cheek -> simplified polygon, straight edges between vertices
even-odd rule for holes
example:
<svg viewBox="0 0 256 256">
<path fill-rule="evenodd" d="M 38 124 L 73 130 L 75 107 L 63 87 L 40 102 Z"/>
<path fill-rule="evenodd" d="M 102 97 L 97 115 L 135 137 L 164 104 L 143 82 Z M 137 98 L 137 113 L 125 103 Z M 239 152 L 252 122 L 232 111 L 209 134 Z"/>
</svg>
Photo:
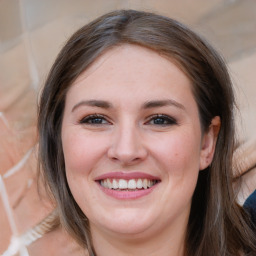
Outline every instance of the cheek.
<svg viewBox="0 0 256 256">
<path fill-rule="evenodd" d="M 182 177 L 186 174 L 188 175 L 198 173 L 199 169 L 200 157 L 200 134 L 192 133 L 188 133 L 182 132 L 184 133 L 178 133 L 172 136 L 165 138 L 165 140 L 161 140 L 161 143 L 154 143 L 154 149 L 155 158 L 159 159 L 158 162 L 162 164 L 162 168 L 164 168 L 168 174 L 174 176 L 178 177 Z"/>
<path fill-rule="evenodd" d="M 101 138 L 101 136 L 95 136 L 87 135 L 82 132 L 71 132 L 63 135 L 62 139 L 66 170 L 68 172 L 74 172 L 83 174 L 86 172 L 90 172 L 92 168 L 96 165 L 99 160 L 105 153 L 107 145 L 107 141 Z"/>
<path fill-rule="evenodd" d="M 78 131 L 74 131 L 63 133 L 62 139 L 64 156 L 65 160 L 65 165 L 67 180 L 71 191 L 76 201 L 81 208 L 84 213 L 87 214 L 86 208 L 84 206 L 89 204 L 92 201 L 96 200 L 96 197 L 93 191 L 90 190 L 90 184 L 94 181 L 91 177 L 92 171 L 95 170 L 102 160 L 105 153 L 105 150 L 107 143 L 106 139 L 102 138 L 101 136 L 97 136 Z M 88 197 L 85 195 L 91 195 Z"/>
</svg>

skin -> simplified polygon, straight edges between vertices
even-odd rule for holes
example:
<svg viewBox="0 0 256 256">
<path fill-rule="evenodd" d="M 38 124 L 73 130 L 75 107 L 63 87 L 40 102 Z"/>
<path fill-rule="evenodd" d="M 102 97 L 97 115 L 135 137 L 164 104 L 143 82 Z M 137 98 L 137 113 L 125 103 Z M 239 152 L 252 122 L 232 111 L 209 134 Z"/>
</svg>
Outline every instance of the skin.
<svg viewBox="0 0 256 256">
<path fill-rule="evenodd" d="M 192 197 L 200 170 L 205 169 L 210 163 L 213 156 L 219 124 L 219 117 L 214 118 L 209 129 L 204 134 L 201 130 L 197 105 L 192 93 L 190 80 L 171 60 L 143 47 L 130 45 L 123 45 L 110 50 L 97 59 L 74 83 L 67 93 L 62 128 L 62 141 L 65 160 L 67 180 L 74 198 L 82 210 L 89 219 L 93 242 L 97 255 L 184 255 L 184 242 Z M 109 173 L 123 173 L 131 175 L 135 172 L 156 176 L 160 181 L 151 192 L 144 196 L 137 198 L 117 198 L 110 196 L 103 191 L 96 180 L 99 176 Z M 146 104 L 156 102 L 161 100 L 161 104 Z M 99 115 L 88 119 L 89 115 Z M 157 113 L 166 116 L 156 117 Z"/>
</svg>

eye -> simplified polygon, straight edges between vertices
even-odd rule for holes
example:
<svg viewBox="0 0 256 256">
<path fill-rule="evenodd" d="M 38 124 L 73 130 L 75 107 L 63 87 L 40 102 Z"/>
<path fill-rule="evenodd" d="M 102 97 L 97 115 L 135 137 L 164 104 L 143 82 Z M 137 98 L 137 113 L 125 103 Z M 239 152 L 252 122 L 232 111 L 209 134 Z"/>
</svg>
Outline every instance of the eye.
<svg viewBox="0 0 256 256">
<path fill-rule="evenodd" d="M 146 123 L 146 124 L 153 125 L 157 125 L 164 126 L 173 125 L 177 124 L 177 121 L 173 118 L 169 116 L 161 114 L 159 114 L 151 116 L 147 122 Z"/>
<path fill-rule="evenodd" d="M 79 122 L 81 124 L 98 125 L 110 124 L 110 123 L 106 118 L 105 116 L 96 114 L 92 114 L 94 115 L 90 115 L 82 118 Z"/>
</svg>

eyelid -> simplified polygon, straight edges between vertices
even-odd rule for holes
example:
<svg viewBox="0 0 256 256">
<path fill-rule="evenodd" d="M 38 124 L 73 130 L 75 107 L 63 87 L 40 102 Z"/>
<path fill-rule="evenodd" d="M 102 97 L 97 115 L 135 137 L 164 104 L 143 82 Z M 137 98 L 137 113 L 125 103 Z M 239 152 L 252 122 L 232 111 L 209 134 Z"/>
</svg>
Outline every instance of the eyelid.
<svg viewBox="0 0 256 256">
<path fill-rule="evenodd" d="M 108 118 L 104 115 L 103 114 L 99 114 L 95 113 L 96 114 L 90 114 L 81 118 L 81 120 L 80 118 L 78 122 L 79 124 L 88 125 L 102 125 L 111 124 L 111 123 Z M 85 122 L 93 119 L 98 119 L 96 118 L 103 119 L 108 123 L 93 123 Z"/>
<path fill-rule="evenodd" d="M 165 114 L 156 114 L 152 115 L 148 117 L 147 116 L 147 121 L 144 123 L 150 125 L 149 122 L 153 120 L 155 118 L 162 118 L 168 120 L 169 123 L 167 124 L 151 124 L 154 125 L 165 126 L 177 124 L 177 122 L 176 118 L 173 117 Z"/>
</svg>

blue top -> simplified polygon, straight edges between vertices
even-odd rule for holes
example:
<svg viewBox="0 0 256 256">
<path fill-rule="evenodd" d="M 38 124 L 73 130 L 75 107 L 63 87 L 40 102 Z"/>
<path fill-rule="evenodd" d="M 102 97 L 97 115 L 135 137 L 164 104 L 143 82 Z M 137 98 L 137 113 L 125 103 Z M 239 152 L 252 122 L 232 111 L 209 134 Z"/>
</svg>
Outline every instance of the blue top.
<svg viewBox="0 0 256 256">
<path fill-rule="evenodd" d="M 246 200 L 244 204 L 244 209 L 250 214 L 253 224 L 254 222 L 255 228 L 256 226 L 256 189 Z"/>
</svg>

